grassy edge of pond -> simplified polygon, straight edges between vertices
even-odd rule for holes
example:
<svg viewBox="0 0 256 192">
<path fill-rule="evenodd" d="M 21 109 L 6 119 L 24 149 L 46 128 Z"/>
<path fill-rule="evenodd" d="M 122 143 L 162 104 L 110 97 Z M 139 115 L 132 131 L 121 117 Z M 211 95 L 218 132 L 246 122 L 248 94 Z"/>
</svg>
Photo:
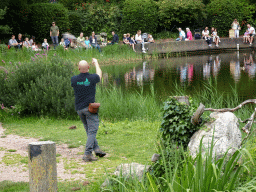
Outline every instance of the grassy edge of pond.
<svg viewBox="0 0 256 192">
<path fill-rule="evenodd" d="M 99 189 L 97 183 L 94 179 L 101 180 L 104 176 L 104 166 L 112 168 L 110 172 L 119 164 L 125 162 L 136 162 L 145 164 L 149 164 L 151 155 L 157 150 L 154 147 L 157 142 L 157 136 L 161 118 L 161 109 L 162 105 L 156 103 L 154 94 L 148 95 L 130 93 L 128 96 L 123 95 L 118 88 L 109 89 L 109 95 L 104 95 L 103 101 L 106 100 L 105 109 L 100 112 L 105 113 L 104 118 L 104 125 L 101 123 L 98 135 L 99 143 L 103 150 L 113 155 L 110 157 L 111 163 L 104 165 L 98 175 L 94 176 L 87 173 L 89 177 L 93 178 L 92 182 L 95 188 Z M 9 116 L 4 115 L 4 128 L 7 128 L 6 134 L 16 134 L 28 137 L 40 138 L 44 140 L 52 140 L 61 143 L 71 144 L 77 147 L 81 145 L 85 145 L 86 139 L 86 135 L 84 129 L 80 120 L 73 120 L 57 119 L 46 117 L 28 117 L 22 118 Z M 198 105 L 201 101 L 206 107 L 219 108 L 229 107 L 232 108 L 241 103 L 235 87 L 231 95 L 226 95 L 219 93 L 209 81 L 209 84 L 205 84 L 206 89 L 198 93 L 193 99 Z M 236 116 L 242 119 L 249 118 L 253 110 L 252 105 L 248 105 L 234 113 Z M 253 133 L 246 145 L 255 162 L 256 158 L 256 149 L 255 145 L 256 141 L 253 137 L 256 133 Z M 134 114 L 123 120 L 116 120 L 110 117 L 108 121 L 107 115 L 111 115 L 112 110 L 125 116 L 125 114 Z M 243 175 L 240 182 L 245 182 L 249 181 L 256 176 L 256 170 Z M 177 86 L 172 95 L 186 95 L 184 90 Z M 145 118 L 145 114 L 153 111 L 155 112 L 154 117 Z M 76 124 L 78 128 L 74 131 L 69 130 L 68 126 Z M 133 106 L 137 106 L 144 110 L 143 114 Z M 127 160 L 120 161 L 120 157 L 125 157 Z M 89 189 L 91 192 L 94 188 L 86 188 L 85 191 Z M 69 186 L 77 185 L 77 182 Z M 255 124 L 252 129 L 255 130 Z M 106 102 L 111 101 L 108 105 Z M 122 104 L 126 104 L 124 108 Z M 240 128 L 244 125 L 240 124 Z M 104 162 L 98 161 L 102 164 Z"/>
</svg>

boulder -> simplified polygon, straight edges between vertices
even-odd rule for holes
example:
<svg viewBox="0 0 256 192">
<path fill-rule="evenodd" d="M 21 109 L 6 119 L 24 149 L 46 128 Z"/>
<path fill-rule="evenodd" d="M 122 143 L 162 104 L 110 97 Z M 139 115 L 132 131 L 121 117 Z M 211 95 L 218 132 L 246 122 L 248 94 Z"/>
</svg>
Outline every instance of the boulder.
<svg viewBox="0 0 256 192">
<path fill-rule="evenodd" d="M 150 166 L 149 165 L 147 166 L 137 163 L 134 163 L 134 162 L 130 164 L 120 164 L 116 169 L 114 173 L 114 175 L 119 176 L 117 177 L 123 176 L 121 177 L 137 177 L 140 181 L 142 178 L 144 173 L 147 172 Z M 105 187 L 109 185 L 110 183 L 109 179 L 106 179 L 102 185 L 101 186 L 101 187 Z M 122 175 L 121 174 L 122 172 Z"/>
<path fill-rule="evenodd" d="M 202 153 L 204 154 L 207 149 L 211 147 L 211 142 L 214 133 L 214 139 L 213 156 L 218 158 L 222 156 L 229 148 L 228 155 L 231 155 L 241 146 L 242 138 L 241 132 L 239 128 L 239 124 L 238 119 L 233 113 L 229 112 L 219 113 L 215 112 L 210 114 L 211 121 L 206 123 L 202 128 L 193 134 L 188 145 L 188 148 L 192 156 L 195 157 L 199 150 L 200 142 L 203 136 L 202 144 L 203 143 Z"/>
</svg>

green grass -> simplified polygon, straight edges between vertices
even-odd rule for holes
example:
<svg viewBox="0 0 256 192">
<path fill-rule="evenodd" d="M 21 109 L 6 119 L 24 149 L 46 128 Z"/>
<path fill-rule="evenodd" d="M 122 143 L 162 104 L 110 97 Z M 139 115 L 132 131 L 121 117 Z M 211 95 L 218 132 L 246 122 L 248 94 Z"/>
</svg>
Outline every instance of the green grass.
<svg viewBox="0 0 256 192">
<path fill-rule="evenodd" d="M 76 191 L 83 192 L 92 192 L 101 191 L 100 188 L 100 183 L 98 182 L 90 184 L 87 186 L 83 186 L 83 181 L 71 181 L 67 182 L 58 182 L 58 191 L 63 192 L 72 192 L 72 190 L 70 189 L 80 187 L 81 189 Z M 29 190 L 29 183 L 27 182 L 20 182 L 2 181 L 4 182 L 0 182 L 0 192 L 28 192 Z"/>
<path fill-rule="evenodd" d="M 120 63 L 142 60 L 142 56 L 134 52 L 129 46 L 125 45 L 115 45 L 109 46 L 103 48 L 100 54 L 98 50 L 92 49 L 87 50 L 83 49 L 70 49 L 66 51 L 60 46 L 55 50 L 51 50 L 45 53 L 44 50 L 38 53 L 47 54 L 47 58 L 56 57 L 54 56 L 59 56 L 65 59 L 70 59 L 73 63 L 77 63 L 81 60 L 86 60 L 91 62 L 92 58 L 97 58 L 100 64 L 109 65 Z M 23 50 L 10 49 L 3 53 L 0 53 L 0 66 L 8 67 L 8 65 L 12 65 L 14 64 L 26 62 L 31 60 L 31 58 L 35 56 L 38 52 L 35 52 L 29 49 L 21 49 Z"/>
</svg>

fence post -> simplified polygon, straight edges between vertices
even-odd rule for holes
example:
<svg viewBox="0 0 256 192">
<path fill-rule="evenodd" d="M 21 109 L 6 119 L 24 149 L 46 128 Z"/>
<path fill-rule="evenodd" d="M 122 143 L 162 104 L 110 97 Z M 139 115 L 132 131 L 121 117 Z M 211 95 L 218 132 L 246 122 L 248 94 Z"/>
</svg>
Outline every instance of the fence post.
<svg viewBox="0 0 256 192">
<path fill-rule="evenodd" d="M 57 178 L 56 157 L 56 145 L 54 142 L 50 141 L 43 141 L 41 142 L 35 142 L 29 143 L 28 149 L 29 163 L 29 178 L 30 192 L 57 192 Z"/>
</svg>

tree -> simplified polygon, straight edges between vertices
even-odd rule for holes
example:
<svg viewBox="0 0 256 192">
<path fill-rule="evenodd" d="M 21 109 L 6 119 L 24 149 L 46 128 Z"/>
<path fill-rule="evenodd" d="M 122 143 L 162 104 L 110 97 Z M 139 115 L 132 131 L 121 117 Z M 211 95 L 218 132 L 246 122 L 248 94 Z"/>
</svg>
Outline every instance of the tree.
<svg viewBox="0 0 256 192">
<path fill-rule="evenodd" d="M 242 26 L 245 26 L 247 22 L 248 23 L 254 23 L 253 16 L 255 12 L 255 6 L 251 4 L 248 3 L 247 0 L 231 0 L 233 1 L 227 0 L 211 0 L 211 3 L 207 5 L 208 18 L 211 24 L 211 26 L 216 27 L 218 30 L 218 34 L 221 36 L 228 36 L 229 29 L 231 29 L 231 25 L 233 21 L 236 17 L 240 24 L 244 29 L 247 28 Z"/>
<path fill-rule="evenodd" d="M 3 34 L 9 34 L 11 32 L 11 28 L 7 25 L 0 25 L 0 33 Z M 4 8 L 6 9 L 0 9 L 0 20 L 4 19 L 4 14 L 5 16 L 7 7 Z"/>
</svg>

